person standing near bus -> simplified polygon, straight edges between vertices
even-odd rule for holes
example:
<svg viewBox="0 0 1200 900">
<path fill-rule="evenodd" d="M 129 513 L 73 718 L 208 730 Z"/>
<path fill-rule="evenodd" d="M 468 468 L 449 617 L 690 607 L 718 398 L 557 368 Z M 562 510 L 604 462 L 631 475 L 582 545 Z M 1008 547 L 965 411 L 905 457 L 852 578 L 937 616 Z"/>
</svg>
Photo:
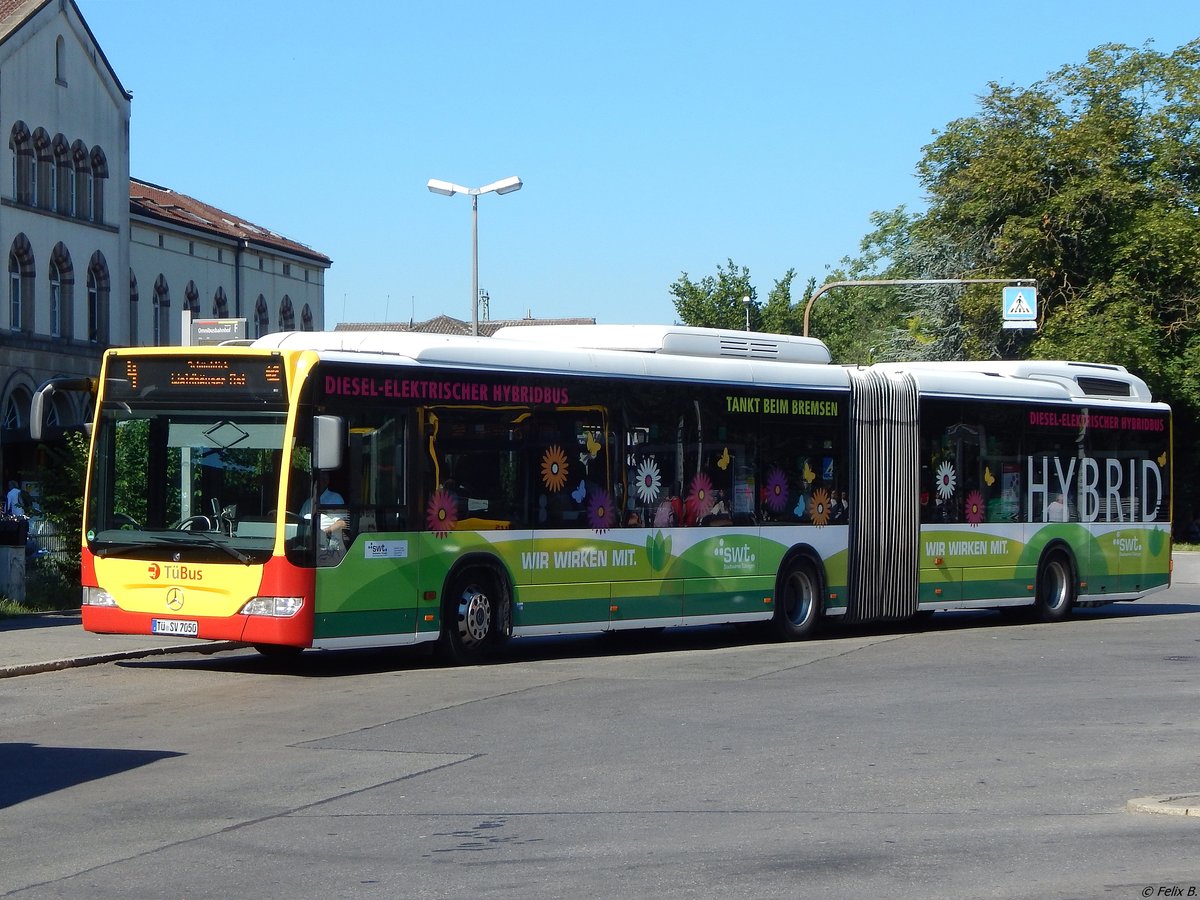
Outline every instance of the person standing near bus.
<svg viewBox="0 0 1200 900">
<path fill-rule="evenodd" d="M 26 515 L 24 506 L 23 492 L 15 479 L 8 482 L 8 491 L 6 496 L 5 511 L 8 515 L 16 517 L 23 517 Z"/>
</svg>

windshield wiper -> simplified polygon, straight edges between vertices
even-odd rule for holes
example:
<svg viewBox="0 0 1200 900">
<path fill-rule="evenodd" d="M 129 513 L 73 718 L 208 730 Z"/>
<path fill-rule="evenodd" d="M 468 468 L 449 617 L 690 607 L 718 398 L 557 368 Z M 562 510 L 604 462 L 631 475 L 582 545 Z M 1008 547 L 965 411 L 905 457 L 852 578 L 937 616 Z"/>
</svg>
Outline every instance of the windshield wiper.
<svg viewBox="0 0 1200 900">
<path fill-rule="evenodd" d="M 252 563 L 253 559 L 235 548 L 219 541 L 207 532 L 197 531 L 189 531 L 178 536 L 172 535 L 160 535 L 152 540 L 145 540 L 135 543 L 104 547 L 96 551 L 96 555 L 103 558 L 126 555 L 167 545 L 176 545 L 197 546 L 196 538 L 203 538 L 205 543 L 220 549 L 239 562 L 248 565 Z"/>
<path fill-rule="evenodd" d="M 190 537 L 197 537 L 202 538 L 210 545 L 219 548 L 236 560 L 248 566 L 254 560 L 250 557 L 231 546 L 218 540 L 209 533 L 204 531 L 189 531 L 185 533 Z M 182 543 L 186 542 L 172 537 L 172 543 Z"/>
</svg>

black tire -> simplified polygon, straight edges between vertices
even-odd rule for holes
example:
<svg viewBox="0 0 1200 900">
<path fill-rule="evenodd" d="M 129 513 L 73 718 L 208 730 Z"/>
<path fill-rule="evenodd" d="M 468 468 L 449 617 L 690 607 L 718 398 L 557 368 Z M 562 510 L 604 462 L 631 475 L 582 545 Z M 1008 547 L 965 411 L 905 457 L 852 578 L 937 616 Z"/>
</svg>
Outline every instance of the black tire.
<svg viewBox="0 0 1200 900">
<path fill-rule="evenodd" d="M 501 626 L 502 598 L 495 579 L 483 571 L 468 571 L 455 577 L 451 582 L 443 603 L 443 629 L 440 643 L 443 657 L 455 664 L 477 664 L 504 639 L 504 631 Z"/>
<path fill-rule="evenodd" d="M 813 564 L 807 560 L 799 560 L 790 564 L 779 580 L 776 599 L 776 607 L 772 624 L 775 636 L 783 640 L 794 641 L 809 638 L 818 630 L 822 617 L 822 592 L 821 580 Z"/>
<path fill-rule="evenodd" d="M 1076 585 L 1073 566 L 1067 554 L 1061 551 L 1053 551 L 1044 558 L 1038 572 L 1034 610 L 1036 621 L 1047 622 L 1061 621 L 1069 617 L 1076 598 Z"/>
</svg>

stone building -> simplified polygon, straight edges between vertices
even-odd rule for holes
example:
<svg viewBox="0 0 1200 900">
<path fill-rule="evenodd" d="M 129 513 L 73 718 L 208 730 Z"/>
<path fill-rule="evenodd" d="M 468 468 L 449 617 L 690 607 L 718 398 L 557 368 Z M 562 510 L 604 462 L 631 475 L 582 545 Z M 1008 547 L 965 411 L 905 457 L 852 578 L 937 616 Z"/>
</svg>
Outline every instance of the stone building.
<svg viewBox="0 0 1200 900">
<path fill-rule="evenodd" d="M 36 480 L 40 456 L 29 438 L 30 401 L 37 386 L 50 377 L 97 375 L 102 352 L 109 347 L 180 343 L 184 308 L 195 318 L 247 318 L 250 337 L 271 331 L 324 328 L 324 276 L 331 259 L 275 232 L 170 189 L 129 177 L 131 98 L 73 0 L 0 0 L 0 136 L 0 248 L 6 249 L 7 275 L 0 297 L 0 472 L 4 479 Z M 85 398 L 61 393 L 50 411 L 50 424 L 77 428 L 91 413 Z"/>
</svg>

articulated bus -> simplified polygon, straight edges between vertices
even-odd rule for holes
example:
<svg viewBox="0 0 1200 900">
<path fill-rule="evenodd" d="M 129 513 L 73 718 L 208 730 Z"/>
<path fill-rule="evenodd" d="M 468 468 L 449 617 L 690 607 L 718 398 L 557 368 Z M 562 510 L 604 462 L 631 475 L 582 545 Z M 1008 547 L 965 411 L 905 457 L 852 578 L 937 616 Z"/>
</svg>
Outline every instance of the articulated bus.
<svg viewBox="0 0 1200 900">
<path fill-rule="evenodd" d="M 508 327 L 485 339 L 408 333 L 280 333 L 238 346 L 109 350 L 98 382 L 83 525 L 82 622 L 89 631 L 235 640 L 269 653 L 437 642 L 453 662 L 475 662 L 507 639 L 541 635 L 760 621 L 782 639 L 804 639 L 826 619 L 860 623 L 904 619 L 929 610 L 1021 608 L 1040 621 L 1062 620 L 1074 607 L 1133 600 L 1170 585 L 1171 415 L 1141 380 L 1118 366 L 1065 362 L 916 363 L 852 367 L 834 366 L 816 339 L 666 326 Z"/>
</svg>

